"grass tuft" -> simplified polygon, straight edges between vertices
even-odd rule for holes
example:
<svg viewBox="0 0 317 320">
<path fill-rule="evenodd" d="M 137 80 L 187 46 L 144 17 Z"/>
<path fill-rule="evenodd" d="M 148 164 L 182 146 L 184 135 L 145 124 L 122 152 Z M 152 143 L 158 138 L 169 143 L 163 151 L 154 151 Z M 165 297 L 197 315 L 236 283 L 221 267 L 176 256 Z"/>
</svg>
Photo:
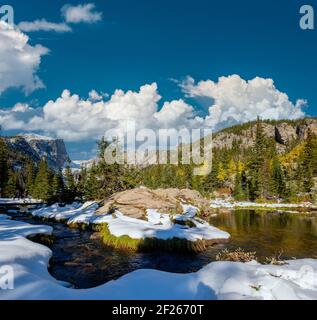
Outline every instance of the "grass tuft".
<svg viewBox="0 0 317 320">
<path fill-rule="evenodd" d="M 105 245 L 113 247 L 116 249 L 120 250 L 136 252 L 143 252 L 159 250 L 171 252 L 198 253 L 206 250 L 208 246 L 215 243 L 210 241 L 198 240 L 194 242 L 183 239 L 176 238 L 165 240 L 155 238 L 137 239 L 133 239 L 128 236 L 117 237 L 111 234 L 107 224 L 103 224 L 99 229 L 102 236 L 102 239 Z"/>
</svg>

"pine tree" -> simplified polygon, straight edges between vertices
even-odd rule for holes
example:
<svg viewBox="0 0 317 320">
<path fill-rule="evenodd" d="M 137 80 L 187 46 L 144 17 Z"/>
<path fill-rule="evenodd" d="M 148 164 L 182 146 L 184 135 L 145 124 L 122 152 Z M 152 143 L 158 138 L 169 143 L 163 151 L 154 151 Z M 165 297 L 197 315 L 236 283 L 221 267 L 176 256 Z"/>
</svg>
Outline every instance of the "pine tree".
<svg viewBox="0 0 317 320">
<path fill-rule="evenodd" d="M 65 172 L 65 190 L 66 188 L 64 195 L 65 202 L 70 203 L 74 201 L 76 197 L 77 194 L 76 185 L 75 181 L 74 176 L 70 167 L 70 165 L 68 162 Z"/>
<path fill-rule="evenodd" d="M 48 166 L 47 160 L 46 159 L 42 159 L 39 165 L 39 169 L 36 177 L 33 189 L 33 197 L 39 199 L 40 199 L 46 202 L 51 202 L 54 198 L 54 194 L 52 186 L 52 173 Z"/>
<path fill-rule="evenodd" d="M 206 177 L 202 179 L 202 188 L 205 194 L 210 194 L 214 191 L 222 187 L 222 183 L 218 178 L 220 175 L 220 170 L 222 166 L 219 164 L 221 163 L 219 157 L 217 150 L 214 150 L 213 155 L 211 171 Z"/>
<path fill-rule="evenodd" d="M 26 182 L 25 189 L 26 187 L 25 193 L 26 195 L 31 196 L 32 196 L 33 189 L 35 181 L 35 177 L 36 177 L 34 166 L 32 161 L 29 161 L 26 167 Z"/>
<path fill-rule="evenodd" d="M 86 167 L 82 166 L 80 172 L 77 185 L 77 194 L 80 198 L 85 199 L 85 186 L 87 182 L 87 171 L 88 171 Z"/>
<path fill-rule="evenodd" d="M 285 180 L 282 168 L 280 163 L 277 157 L 274 157 L 272 161 L 270 180 L 271 184 L 271 193 L 278 196 L 283 198 L 287 195 L 286 188 Z"/>
<path fill-rule="evenodd" d="M 8 198 L 12 198 L 16 197 L 17 189 L 16 175 L 13 170 L 9 170 L 8 173 L 8 179 L 6 184 L 4 188 L 4 196 Z"/>
<path fill-rule="evenodd" d="M 314 177 L 317 177 L 317 136 L 313 134 L 312 133 L 311 142 L 311 157 L 312 155 L 311 161 L 311 165 L 313 169 L 313 173 Z"/>
<path fill-rule="evenodd" d="M 7 152 L 7 148 L 5 143 L 1 137 L 0 138 L 0 196 L 4 196 L 4 189 L 7 183 L 8 179 L 8 170 L 7 157 L 8 159 Z M 1 127 L 0 130 L 1 132 Z"/>
<path fill-rule="evenodd" d="M 53 175 L 52 185 L 54 201 L 59 203 L 64 202 L 64 196 L 65 188 L 64 184 L 63 175 L 61 171 L 58 172 Z"/>
<path fill-rule="evenodd" d="M 310 193 L 314 186 L 313 175 L 315 170 L 314 166 L 316 163 L 316 144 L 315 140 L 316 138 L 313 133 L 309 129 L 306 142 L 302 153 L 298 161 L 297 175 L 297 179 L 299 183 L 301 191 L 306 193 Z"/>
<path fill-rule="evenodd" d="M 84 196 L 86 200 L 95 200 L 99 198 L 100 192 L 100 180 L 98 180 L 98 173 L 97 166 L 96 164 L 92 164 L 94 165 L 92 166 L 87 174 L 86 182 L 85 185 Z"/>
<path fill-rule="evenodd" d="M 251 158 L 249 164 L 250 172 L 249 183 L 249 187 L 250 197 L 252 201 L 258 198 L 263 198 L 266 196 L 267 182 L 267 172 L 264 167 L 265 161 L 266 141 L 262 125 L 262 121 L 258 117 L 256 127 L 256 132 L 255 143 L 252 151 Z"/>
<path fill-rule="evenodd" d="M 233 195 L 236 200 L 244 200 L 246 197 L 243 188 L 242 180 L 242 176 L 238 171 L 235 176 L 235 183 L 234 188 Z"/>
<path fill-rule="evenodd" d="M 102 137 L 100 141 L 97 142 L 98 148 L 98 158 L 104 160 L 105 156 L 105 152 L 107 148 L 108 148 L 110 144 L 105 138 L 106 137 Z"/>
</svg>

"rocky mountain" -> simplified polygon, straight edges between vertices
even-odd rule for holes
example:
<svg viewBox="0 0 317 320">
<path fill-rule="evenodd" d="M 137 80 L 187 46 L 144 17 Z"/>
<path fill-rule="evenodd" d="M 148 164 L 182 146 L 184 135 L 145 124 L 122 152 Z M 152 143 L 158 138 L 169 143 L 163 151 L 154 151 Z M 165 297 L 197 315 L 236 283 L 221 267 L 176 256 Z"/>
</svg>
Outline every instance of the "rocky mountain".
<svg viewBox="0 0 317 320">
<path fill-rule="evenodd" d="M 298 144 L 303 141 L 306 140 L 309 129 L 310 130 L 317 135 L 317 118 L 304 118 L 306 119 L 292 120 L 278 120 L 280 121 L 266 120 L 262 121 L 262 125 L 265 136 L 270 139 L 275 143 L 278 153 L 282 154 L 289 151 Z M 229 127 L 213 134 L 212 140 L 208 138 L 206 141 L 207 149 L 220 149 L 231 149 L 236 144 L 245 149 L 252 147 L 254 144 L 256 132 L 256 121 L 246 123 Z M 150 151 L 146 156 L 142 153 L 138 154 L 131 154 L 130 157 L 135 156 L 137 166 L 145 168 L 152 164 L 156 164 L 158 160 L 158 151 Z M 98 163 L 99 159 L 97 158 L 89 161 L 79 162 L 78 169 L 83 165 L 89 168 L 94 163 Z M 198 153 L 200 149 L 200 141 L 196 141 L 193 145 L 192 150 L 193 155 Z M 170 154 L 174 153 L 178 154 L 181 147 L 181 144 L 178 149 L 170 151 Z"/>
<path fill-rule="evenodd" d="M 283 153 L 300 142 L 306 139 L 309 130 L 310 130 L 317 135 L 317 118 L 307 118 L 298 120 L 263 121 L 262 126 L 266 137 L 272 139 L 276 144 L 277 149 L 279 153 Z M 223 149 L 224 148 L 231 149 L 235 142 L 246 148 L 253 146 L 256 129 L 256 122 L 250 122 L 248 123 L 225 129 L 215 134 L 213 138 L 213 148 Z"/>
<path fill-rule="evenodd" d="M 12 153 L 18 154 L 20 159 L 22 157 L 30 159 L 36 163 L 39 163 L 42 158 L 46 158 L 50 167 L 55 170 L 62 169 L 65 165 L 69 158 L 66 149 L 65 145 L 63 140 L 59 139 L 51 139 L 53 138 L 32 134 L 27 134 L 23 135 L 19 135 L 12 137 L 6 137 L 5 141 Z"/>
</svg>

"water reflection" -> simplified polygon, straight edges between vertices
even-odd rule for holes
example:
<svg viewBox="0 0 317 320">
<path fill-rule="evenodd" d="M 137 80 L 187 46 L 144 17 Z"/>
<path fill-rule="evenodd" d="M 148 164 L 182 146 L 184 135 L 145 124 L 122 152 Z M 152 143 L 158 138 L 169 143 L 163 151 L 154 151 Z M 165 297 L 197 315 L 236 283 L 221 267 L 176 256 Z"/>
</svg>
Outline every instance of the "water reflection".
<svg viewBox="0 0 317 320">
<path fill-rule="evenodd" d="M 247 210 L 238 210 L 232 212 L 222 213 L 215 217 L 211 218 L 211 223 L 216 226 L 229 232 L 232 236 L 232 240 L 228 247 L 232 249 L 238 247 L 257 252 L 257 256 L 261 258 L 273 255 L 283 250 L 283 258 L 317 258 L 317 214 L 296 214 L 281 212 L 274 212 Z"/>
<path fill-rule="evenodd" d="M 60 223 L 38 221 L 28 216 L 19 214 L 10 214 L 13 219 L 27 222 L 33 224 L 48 224 L 54 228 L 55 241 L 50 247 L 53 252 L 53 256 L 50 262 L 50 272 L 55 278 L 72 283 L 77 288 L 89 288 L 97 286 L 118 278 L 130 272 L 140 269 L 154 269 L 176 273 L 187 273 L 197 271 L 214 260 L 219 251 L 225 248 L 235 249 L 240 247 L 250 251 L 256 251 L 258 257 L 263 259 L 283 250 L 283 258 L 317 258 L 317 215 L 292 214 L 246 210 L 240 210 L 221 214 L 210 219 L 212 224 L 230 233 L 233 239 L 228 244 L 211 247 L 206 251 L 197 255 L 190 255 L 160 252 L 144 253 L 126 253 L 106 247 L 98 240 L 91 239 L 92 231 L 73 230 Z"/>
</svg>

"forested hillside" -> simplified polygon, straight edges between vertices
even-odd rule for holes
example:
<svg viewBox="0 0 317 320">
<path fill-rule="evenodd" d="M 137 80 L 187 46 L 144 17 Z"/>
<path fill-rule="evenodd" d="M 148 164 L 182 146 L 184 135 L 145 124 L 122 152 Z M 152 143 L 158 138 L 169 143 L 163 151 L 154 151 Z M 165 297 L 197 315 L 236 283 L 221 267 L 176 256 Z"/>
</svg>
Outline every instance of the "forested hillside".
<svg viewBox="0 0 317 320">
<path fill-rule="evenodd" d="M 213 159 L 212 172 L 206 177 L 192 176 L 192 166 L 175 166 L 167 165 L 147 167 L 142 173 L 142 181 L 145 185 L 153 188 L 164 187 L 175 187 L 182 188 L 187 187 L 196 189 L 207 195 L 214 194 L 219 195 L 224 194 L 231 195 L 240 200 L 261 200 L 273 198 L 283 198 L 290 201 L 313 200 L 316 196 L 317 160 L 317 119 L 304 119 L 293 121 L 257 121 L 244 124 L 225 129 L 215 134 L 213 138 Z"/>
<path fill-rule="evenodd" d="M 63 141 L 37 135 L 29 134 L 31 135 L 20 135 L 13 137 L 0 137 L 0 197 L 20 197 L 32 196 L 39 199 L 56 201 L 69 198 L 63 184 L 65 179 L 62 174 L 62 170 L 69 158 Z"/>
<path fill-rule="evenodd" d="M 317 119 L 306 119 L 294 121 L 263 121 L 259 120 L 225 129 L 215 134 L 213 140 L 212 171 L 206 176 L 197 176 L 193 174 L 194 165 L 153 165 L 146 167 L 142 166 L 121 166 L 117 164 L 109 165 L 103 159 L 104 151 L 108 144 L 103 138 L 99 143 L 98 161 L 88 167 L 84 167 L 74 175 L 68 165 L 63 172 L 59 170 L 52 170 L 44 156 L 38 165 L 29 157 L 20 153 L 16 153 L 5 143 L 4 139 L 0 139 L 0 185 L 2 197 L 12 197 L 17 194 L 21 196 L 30 196 L 50 202 L 71 202 L 77 198 L 81 200 L 104 199 L 117 192 L 133 188 L 142 185 L 153 189 L 162 188 L 196 189 L 208 197 L 213 196 L 231 195 L 238 200 L 264 201 L 280 198 L 293 202 L 304 201 L 316 201 L 317 163 Z M 25 164 L 21 167 L 14 166 L 14 157 Z"/>
</svg>

